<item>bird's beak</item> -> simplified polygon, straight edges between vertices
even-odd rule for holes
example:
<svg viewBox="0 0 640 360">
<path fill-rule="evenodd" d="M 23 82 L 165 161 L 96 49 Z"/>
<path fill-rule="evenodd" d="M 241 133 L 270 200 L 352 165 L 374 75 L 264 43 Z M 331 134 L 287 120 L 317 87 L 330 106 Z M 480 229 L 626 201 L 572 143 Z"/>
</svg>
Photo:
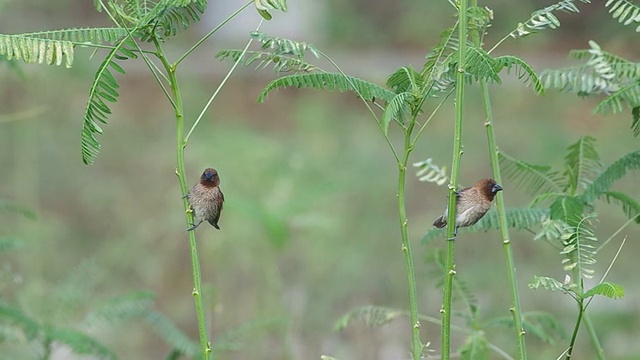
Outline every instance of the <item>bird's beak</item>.
<svg viewBox="0 0 640 360">
<path fill-rule="evenodd" d="M 497 184 L 493 186 L 492 190 L 494 193 L 498 193 L 496 192 L 500 191 L 504 189 L 498 184 Z"/>
</svg>

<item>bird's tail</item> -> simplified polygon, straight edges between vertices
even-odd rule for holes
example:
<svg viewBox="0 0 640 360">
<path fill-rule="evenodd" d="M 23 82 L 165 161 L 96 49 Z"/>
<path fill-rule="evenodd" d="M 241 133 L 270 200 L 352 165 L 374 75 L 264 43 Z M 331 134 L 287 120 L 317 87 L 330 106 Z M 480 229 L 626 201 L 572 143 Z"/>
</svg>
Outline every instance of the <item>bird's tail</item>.
<svg viewBox="0 0 640 360">
<path fill-rule="evenodd" d="M 437 228 L 444 228 L 447 224 L 447 219 L 443 216 L 441 216 L 434 220 L 433 225 L 434 226 Z"/>
</svg>

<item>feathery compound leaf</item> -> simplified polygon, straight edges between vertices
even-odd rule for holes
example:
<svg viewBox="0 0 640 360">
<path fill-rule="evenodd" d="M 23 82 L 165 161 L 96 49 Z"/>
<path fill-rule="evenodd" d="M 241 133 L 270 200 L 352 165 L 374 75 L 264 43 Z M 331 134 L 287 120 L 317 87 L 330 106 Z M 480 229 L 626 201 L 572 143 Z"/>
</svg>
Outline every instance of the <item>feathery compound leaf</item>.
<svg viewBox="0 0 640 360">
<path fill-rule="evenodd" d="M 582 215 L 586 204 L 578 198 L 569 196 L 558 196 L 554 202 L 550 206 L 550 219 L 555 220 L 559 220 L 571 225 L 575 225 L 582 219 Z"/>
<path fill-rule="evenodd" d="M 227 49 L 217 53 L 215 57 L 221 60 L 229 59 L 235 62 L 239 61 L 241 56 L 243 56 L 240 65 L 245 66 L 249 66 L 256 63 L 255 70 L 261 70 L 266 68 L 271 64 L 276 72 L 311 72 L 317 69 L 315 65 L 308 63 L 301 58 L 282 55 L 261 51 L 249 51 L 245 52 L 239 49 Z"/>
<path fill-rule="evenodd" d="M 624 289 L 621 285 L 613 283 L 608 282 L 604 282 L 595 286 L 584 293 L 584 298 L 588 298 L 597 295 L 602 295 L 614 299 L 618 299 L 624 297 Z"/>
<path fill-rule="evenodd" d="M 194 342 L 172 322 L 163 315 L 154 311 L 150 311 L 144 318 L 145 321 L 153 330 L 157 334 L 168 344 L 174 349 L 178 350 L 182 354 L 188 356 L 192 356 L 200 352 L 200 344 Z"/>
<path fill-rule="evenodd" d="M 108 325 L 113 324 L 144 316 L 152 310 L 153 306 L 153 296 L 152 292 L 140 291 L 111 299 L 102 306 L 90 312 L 86 317 L 84 321 L 84 325 L 90 327 Z"/>
<path fill-rule="evenodd" d="M 560 26 L 560 22 L 554 13 L 560 11 L 570 13 L 578 13 L 579 11 L 573 0 L 562 0 L 562 1 L 542 9 L 533 12 L 530 18 L 523 23 L 518 24 L 518 27 L 509 34 L 512 38 L 518 38 L 526 36 L 530 34 L 538 32 L 545 29 L 555 29 Z M 590 2 L 585 0 L 580 0 L 583 2 Z"/>
<path fill-rule="evenodd" d="M 590 202 L 604 194 L 604 192 L 609 190 L 615 181 L 623 177 L 628 170 L 640 170 L 640 151 L 634 151 L 624 156 L 609 166 L 603 171 L 587 186 L 582 196 L 585 202 Z"/>
<path fill-rule="evenodd" d="M 634 106 L 632 109 L 632 123 L 631 127 L 634 135 L 636 137 L 640 136 L 640 105 L 638 106 Z"/>
<path fill-rule="evenodd" d="M 390 102 L 395 96 L 393 92 L 380 86 L 358 78 L 337 73 L 313 73 L 311 74 L 298 74 L 281 77 L 271 82 L 263 89 L 258 98 L 258 102 L 263 102 L 271 91 L 281 88 L 290 87 L 302 88 L 325 89 L 330 91 L 337 90 L 341 92 L 352 91 L 365 100 L 372 101 L 378 98 L 386 102 Z"/>
<path fill-rule="evenodd" d="M 465 70 L 471 77 L 477 81 L 483 80 L 490 81 L 500 84 L 501 80 L 499 76 L 499 72 L 502 68 L 499 62 L 482 49 L 474 46 L 472 46 L 467 48 L 467 54 L 465 66 Z"/>
<path fill-rule="evenodd" d="M 512 157 L 502 152 L 498 152 L 498 156 L 503 173 L 505 177 L 515 181 L 518 186 L 533 195 L 539 193 L 560 192 L 564 185 L 562 182 L 563 180 L 559 172 L 554 170 L 549 166 L 545 166 L 530 164 Z"/>
<path fill-rule="evenodd" d="M 568 190 L 571 195 L 575 195 L 578 189 L 586 189 L 591 183 L 593 179 L 600 174 L 602 165 L 599 154 L 595 145 L 596 139 L 590 136 L 583 136 L 575 143 L 568 147 L 568 153 L 565 158 L 565 170 L 564 174 L 568 179 Z"/>
<path fill-rule="evenodd" d="M 489 354 L 488 341 L 484 335 L 484 331 L 473 331 L 467 338 L 464 345 L 460 349 L 459 351 L 461 359 L 466 360 L 478 360 L 489 359 Z"/>
<path fill-rule="evenodd" d="M 382 121 L 383 123 L 383 131 L 385 135 L 388 134 L 388 130 L 391 120 L 396 120 L 401 126 L 404 122 L 404 118 L 405 120 L 408 115 L 409 111 L 409 102 L 414 99 L 413 94 L 409 92 L 404 92 L 396 95 L 387 105 L 384 112 Z"/>
<path fill-rule="evenodd" d="M 64 344 L 70 347 L 73 352 L 80 355 L 93 355 L 100 359 L 117 359 L 117 356 L 111 350 L 96 339 L 76 330 L 72 329 L 49 328 L 45 330 L 45 335 L 50 340 Z"/>
<path fill-rule="evenodd" d="M 319 57 L 319 52 L 313 45 L 284 38 L 276 37 L 272 37 L 262 32 L 256 31 L 250 32 L 250 37 L 258 41 L 262 44 L 262 49 L 272 49 L 273 53 L 277 55 L 290 55 L 300 57 L 304 57 L 308 51 L 317 58 Z"/>
<path fill-rule="evenodd" d="M 1 199 L 0 200 L 0 211 L 4 211 L 6 212 L 19 214 L 29 219 L 34 220 L 37 218 L 35 213 L 31 210 L 23 206 L 17 204 L 13 202 Z"/>
<path fill-rule="evenodd" d="M 134 45 L 127 36 L 117 43 L 113 49 L 109 52 L 96 72 L 95 78 L 90 90 L 88 101 L 83 119 L 82 134 L 82 159 L 85 164 L 92 164 L 100 149 L 100 145 L 96 137 L 97 134 L 102 134 L 103 132 L 97 122 L 107 124 L 107 118 L 112 112 L 105 102 L 116 102 L 119 96 L 117 89 L 119 88 L 116 78 L 112 74 L 111 70 L 124 74 L 123 68 L 114 61 L 114 58 L 123 60 L 136 55 L 125 50 Z"/>
<path fill-rule="evenodd" d="M 285 12 L 287 11 L 286 0 L 254 0 L 254 3 L 259 14 L 266 20 L 271 20 L 272 18 L 271 14 L 269 13 L 269 9 L 273 9 L 278 10 Z"/>
<path fill-rule="evenodd" d="M 604 6 L 608 8 L 612 18 L 617 19 L 619 23 L 623 23 L 625 26 L 633 23 L 637 24 L 640 23 L 640 6 L 636 5 L 630 1 L 626 0 L 608 0 Z M 640 32 L 640 25 L 636 28 L 636 32 Z"/>
<path fill-rule="evenodd" d="M 529 289 L 535 290 L 539 288 L 543 288 L 552 292 L 559 291 L 563 293 L 568 293 L 576 284 L 564 284 L 557 280 L 553 278 L 541 276 L 534 276 L 534 278 L 528 285 Z"/>
<path fill-rule="evenodd" d="M 404 92 L 415 93 L 421 88 L 422 84 L 422 79 L 419 73 L 416 72 L 412 67 L 408 66 L 409 67 L 402 67 L 397 70 L 387 78 L 386 85 L 390 88 L 397 94 L 404 93 Z"/>
<path fill-rule="evenodd" d="M 524 80 L 525 85 L 533 84 L 534 89 L 537 94 L 544 94 L 544 87 L 541 80 L 531 66 L 521 59 L 517 57 L 509 55 L 505 55 L 494 58 L 497 63 L 497 72 L 499 72 L 506 68 L 508 74 L 510 73 L 512 68 L 515 68 L 515 74 L 519 79 Z"/>
<path fill-rule="evenodd" d="M 120 14 L 125 17 L 133 15 L 134 18 L 142 18 L 142 20 L 133 23 L 132 26 L 142 32 L 141 40 L 145 41 L 150 41 L 152 37 L 162 40 L 176 35 L 179 31 L 186 30 L 191 24 L 199 21 L 201 16 L 206 9 L 207 1 L 201 0 L 161 0 L 156 3 L 149 1 L 145 1 L 145 5 L 133 8 L 125 5 Z"/>
<path fill-rule="evenodd" d="M 640 203 L 639 203 L 629 196 L 623 193 L 612 191 L 604 191 L 603 195 L 607 203 L 615 203 L 621 205 L 622 209 L 626 216 L 630 218 L 635 217 L 636 223 L 640 223 Z"/>
<path fill-rule="evenodd" d="M 415 173 L 419 181 L 425 182 L 434 183 L 440 186 L 444 185 L 448 180 L 447 169 L 445 166 L 441 167 L 433 163 L 433 158 L 429 158 L 423 161 L 414 163 L 413 166 L 420 169 Z"/>
<path fill-rule="evenodd" d="M 406 316 L 407 312 L 403 310 L 391 308 L 369 305 L 367 306 L 359 307 L 350 311 L 339 319 L 333 327 L 338 331 L 342 331 L 354 321 L 363 321 L 367 326 L 374 327 L 383 325 L 401 316 Z"/>
<path fill-rule="evenodd" d="M 18 308 L 12 306 L 4 302 L 0 301 L 0 322 L 16 327 L 21 329 L 27 339 L 33 339 L 45 329 L 35 320 Z"/>
<path fill-rule="evenodd" d="M 570 232 L 566 233 L 561 237 L 564 247 L 560 254 L 567 257 L 562 261 L 564 270 L 569 271 L 575 270 L 582 277 L 589 279 L 593 277 L 594 270 L 589 267 L 596 263 L 595 255 L 596 249 L 595 243 L 597 239 L 594 232 L 591 228 L 591 219 L 595 218 L 595 214 L 591 214 L 582 219 Z"/>
<path fill-rule="evenodd" d="M 93 44 L 112 43 L 120 39 L 126 35 L 126 29 L 120 28 L 77 28 L 71 29 L 37 32 L 12 35 L 4 35 L 0 34 L 0 55 L 5 56 L 9 60 L 15 59 L 23 61 L 27 63 L 34 63 L 60 66 L 64 62 L 67 68 L 72 66 L 74 59 L 74 46 L 83 43 L 87 45 Z"/>
</svg>

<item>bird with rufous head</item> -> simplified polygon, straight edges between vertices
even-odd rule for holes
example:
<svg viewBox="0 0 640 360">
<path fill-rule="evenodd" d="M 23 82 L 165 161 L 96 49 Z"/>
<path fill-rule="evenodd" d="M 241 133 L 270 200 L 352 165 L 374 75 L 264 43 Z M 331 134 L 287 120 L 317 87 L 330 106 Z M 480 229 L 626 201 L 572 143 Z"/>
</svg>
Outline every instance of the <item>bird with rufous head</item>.
<svg viewBox="0 0 640 360">
<path fill-rule="evenodd" d="M 478 181 L 472 186 L 455 192 L 456 196 L 456 216 L 454 236 L 454 240 L 459 227 L 467 227 L 475 224 L 485 215 L 490 208 L 493 200 L 497 193 L 503 189 L 494 179 L 486 178 Z M 444 228 L 447 224 L 448 206 L 443 215 L 434 220 L 433 225 L 438 228 Z"/>
<path fill-rule="evenodd" d="M 199 182 L 194 185 L 185 196 L 190 204 L 190 209 L 193 213 L 195 221 L 187 231 L 195 230 L 202 222 L 206 220 L 214 227 L 219 230 L 220 228 L 218 224 L 222 210 L 224 201 L 224 196 L 220 188 L 220 179 L 217 171 L 212 168 L 206 168 L 202 174 Z"/>
</svg>

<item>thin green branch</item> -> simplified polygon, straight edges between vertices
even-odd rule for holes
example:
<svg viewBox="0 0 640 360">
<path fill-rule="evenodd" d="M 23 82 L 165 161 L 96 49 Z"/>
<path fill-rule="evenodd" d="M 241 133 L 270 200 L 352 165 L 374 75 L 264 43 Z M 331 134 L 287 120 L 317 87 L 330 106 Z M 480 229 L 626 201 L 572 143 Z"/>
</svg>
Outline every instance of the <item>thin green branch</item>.
<svg viewBox="0 0 640 360">
<path fill-rule="evenodd" d="M 241 12 L 249 6 L 255 2 L 253 1 L 249 1 L 244 5 L 229 16 L 217 26 L 204 36 L 198 41 L 177 60 L 174 64 L 176 67 L 203 43 L 231 20 L 235 17 Z"/>
<path fill-rule="evenodd" d="M 447 232 L 448 236 L 446 257 L 445 264 L 445 279 L 443 293 L 443 305 L 441 311 L 443 320 L 442 331 L 442 347 L 441 352 L 443 360 L 449 360 L 451 355 L 451 341 L 450 337 L 451 323 L 451 313 L 453 278 L 455 275 L 455 244 L 454 240 L 456 231 L 456 217 L 457 213 L 456 204 L 457 197 L 455 193 L 458 187 L 460 166 L 462 151 L 463 111 L 465 83 L 465 68 L 467 33 L 467 0 L 459 0 L 458 16 L 459 42 L 457 75 L 456 82 L 456 114 L 453 141 L 453 154 L 449 192 L 449 198 L 447 222 Z"/>
<path fill-rule="evenodd" d="M 176 174 L 178 178 L 180 186 L 181 194 L 186 194 L 188 190 L 188 186 L 186 182 L 186 175 L 184 163 L 184 148 L 183 144 L 184 124 L 183 104 L 178 82 L 176 76 L 176 69 L 168 61 L 165 56 L 160 42 L 154 37 L 151 38 L 156 47 L 158 57 L 162 63 L 169 77 L 171 88 L 175 102 L 174 108 L 176 119 L 176 147 L 177 165 Z M 195 231 L 189 231 L 188 235 L 191 253 L 194 288 L 192 293 L 194 298 L 202 355 L 202 359 L 207 360 L 210 358 L 211 351 L 211 345 L 208 339 L 204 308 L 202 296 L 202 285 L 201 276 Z M 193 213 L 189 211 L 190 207 L 187 199 L 183 197 L 183 206 L 185 211 L 186 223 L 190 224 L 194 223 Z"/>
<path fill-rule="evenodd" d="M 454 91 L 454 88 L 447 93 L 434 109 L 427 119 L 425 121 L 421 126 L 417 133 L 412 141 L 412 144 L 415 144 L 426 127 L 441 107 L 447 101 L 450 96 Z"/>
<path fill-rule="evenodd" d="M 583 317 L 583 321 L 585 325 L 590 338 L 594 347 L 596 354 L 598 360 L 605 360 L 604 348 L 602 346 L 598 338 L 597 334 L 589 316 L 586 312 Z"/>
<path fill-rule="evenodd" d="M 594 251 L 594 254 L 598 254 L 610 241 L 614 238 L 625 228 L 631 223 L 636 220 L 636 218 L 640 216 L 640 214 L 636 214 L 636 215 L 632 217 L 626 222 L 618 229 L 606 240 Z"/>
<path fill-rule="evenodd" d="M 584 314 L 583 299 L 581 298 L 579 299 L 578 300 L 578 305 L 579 311 L 577 320 L 573 330 L 570 342 L 565 359 L 570 360 L 573 349 L 577 338 L 577 334 L 581 323 L 583 314 Z"/>
<path fill-rule="evenodd" d="M 202 119 L 205 113 L 209 108 L 214 100 L 242 60 L 253 40 L 254 39 L 250 39 L 247 43 L 238 59 L 232 66 L 218 86 L 203 108 L 199 115 L 191 127 L 184 139 L 183 146 L 186 147 L 189 139 L 191 135 Z M 255 31 L 259 30 L 263 22 L 263 19 L 261 19 Z M 178 63 L 176 62 L 173 66 L 177 67 Z"/>
<path fill-rule="evenodd" d="M 388 135 L 384 130 L 384 126 L 382 120 L 378 117 L 369 104 L 360 93 L 358 93 L 359 97 L 364 103 L 367 108 L 378 124 L 382 134 L 393 155 L 396 162 L 400 163 L 400 158 L 391 140 Z M 339 66 L 328 56 L 322 52 L 318 51 L 319 55 L 321 56 L 334 66 L 337 71 L 345 77 L 345 78 L 350 84 L 354 91 L 358 92 L 357 87 L 352 82 L 349 78 Z M 380 109 L 381 106 L 375 103 Z"/>
</svg>

